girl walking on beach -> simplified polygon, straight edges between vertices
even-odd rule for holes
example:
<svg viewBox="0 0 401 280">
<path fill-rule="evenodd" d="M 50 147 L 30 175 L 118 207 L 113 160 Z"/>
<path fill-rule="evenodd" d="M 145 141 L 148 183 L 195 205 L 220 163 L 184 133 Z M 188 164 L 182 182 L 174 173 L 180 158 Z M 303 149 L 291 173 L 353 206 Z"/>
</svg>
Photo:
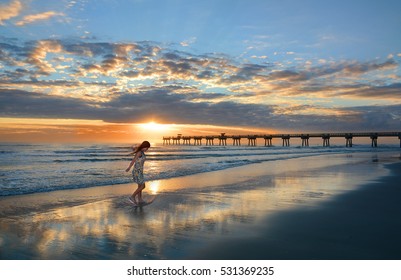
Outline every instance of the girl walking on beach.
<svg viewBox="0 0 401 280">
<path fill-rule="evenodd" d="M 126 172 L 130 172 L 129 171 L 133 165 L 132 176 L 133 174 L 133 179 L 138 185 L 137 189 L 135 191 L 129 198 L 130 201 L 135 204 L 143 203 L 144 202 L 142 198 L 142 192 L 145 187 L 145 181 L 143 173 L 144 163 L 146 159 L 146 157 L 145 152 L 150 148 L 150 144 L 148 141 L 144 141 L 141 145 L 137 146 L 134 150 L 135 155 L 133 159 L 126 170 Z M 136 200 L 136 196 L 138 196 L 138 200 Z"/>
</svg>

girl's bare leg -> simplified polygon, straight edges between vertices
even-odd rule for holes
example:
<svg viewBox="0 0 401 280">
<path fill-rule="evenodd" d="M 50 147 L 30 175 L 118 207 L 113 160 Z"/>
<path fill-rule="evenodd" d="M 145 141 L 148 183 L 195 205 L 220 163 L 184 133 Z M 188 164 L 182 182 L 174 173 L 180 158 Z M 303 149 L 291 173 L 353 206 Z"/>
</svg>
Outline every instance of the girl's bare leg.
<svg viewBox="0 0 401 280">
<path fill-rule="evenodd" d="M 145 187 L 145 184 L 142 184 L 138 185 L 138 187 L 132 195 L 132 197 L 135 203 L 142 202 L 143 202 L 142 197 L 142 191 Z M 138 196 L 138 201 L 134 198 L 137 196 Z"/>
<path fill-rule="evenodd" d="M 135 204 L 139 203 L 138 202 L 135 197 L 137 196 L 140 190 L 140 186 L 139 184 L 137 188 L 131 196 L 133 201 L 134 201 Z"/>
<path fill-rule="evenodd" d="M 129 198 L 131 202 L 134 202 L 132 203 L 137 204 L 137 200 L 136 202 L 135 197 L 133 193 Z"/>
<path fill-rule="evenodd" d="M 142 196 L 142 192 L 145 187 L 145 183 L 141 185 L 141 188 L 138 194 L 138 200 L 141 204 L 143 201 Z"/>
</svg>

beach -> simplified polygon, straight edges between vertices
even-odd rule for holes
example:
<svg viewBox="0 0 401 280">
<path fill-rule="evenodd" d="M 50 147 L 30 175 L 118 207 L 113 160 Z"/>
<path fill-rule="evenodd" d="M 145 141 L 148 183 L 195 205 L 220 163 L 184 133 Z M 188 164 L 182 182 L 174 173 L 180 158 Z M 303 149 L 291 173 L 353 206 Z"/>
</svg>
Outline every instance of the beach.
<svg viewBox="0 0 401 280">
<path fill-rule="evenodd" d="M 136 186 L 132 183 L 0 197 L 0 259 L 136 259 L 140 260 L 157 259 L 359 259 L 401 259 L 401 221 L 400 217 L 401 211 L 401 162 L 399 153 L 370 153 L 316 155 L 255 163 L 219 170 L 158 180 L 149 181 L 145 190 L 145 198 L 156 198 L 152 204 L 142 208 L 133 208 L 127 199 Z"/>
</svg>

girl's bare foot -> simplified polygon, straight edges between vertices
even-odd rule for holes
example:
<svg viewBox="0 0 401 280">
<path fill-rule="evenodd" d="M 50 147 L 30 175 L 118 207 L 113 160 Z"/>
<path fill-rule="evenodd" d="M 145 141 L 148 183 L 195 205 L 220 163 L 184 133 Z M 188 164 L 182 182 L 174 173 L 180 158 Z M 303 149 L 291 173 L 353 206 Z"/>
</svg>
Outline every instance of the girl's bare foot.
<svg viewBox="0 0 401 280">
<path fill-rule="evenodd" d="M 129 201 L 135 205 L 137 205 L 137 201 L 136 203 L 135 199 L 131 198 L 133 197 L 131 196 L 127 199 L 129 199 Z"/>
</svg>

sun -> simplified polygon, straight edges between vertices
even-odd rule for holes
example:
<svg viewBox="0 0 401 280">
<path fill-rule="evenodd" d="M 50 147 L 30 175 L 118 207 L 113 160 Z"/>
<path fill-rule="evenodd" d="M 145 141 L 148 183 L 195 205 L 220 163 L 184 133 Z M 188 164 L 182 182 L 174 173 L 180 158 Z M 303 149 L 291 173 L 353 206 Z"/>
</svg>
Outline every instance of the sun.
<svg viewBox="0 0 401 280">
<path fill-rule="evenodd" d="M 140 127 L 144 130 L 156 132 L 161 132 L 166 131 L 170 129 L 170 125 L 166 124 L 160 124 L 153 121 L 151 122 L 140 124 Z"/>
</svg>

